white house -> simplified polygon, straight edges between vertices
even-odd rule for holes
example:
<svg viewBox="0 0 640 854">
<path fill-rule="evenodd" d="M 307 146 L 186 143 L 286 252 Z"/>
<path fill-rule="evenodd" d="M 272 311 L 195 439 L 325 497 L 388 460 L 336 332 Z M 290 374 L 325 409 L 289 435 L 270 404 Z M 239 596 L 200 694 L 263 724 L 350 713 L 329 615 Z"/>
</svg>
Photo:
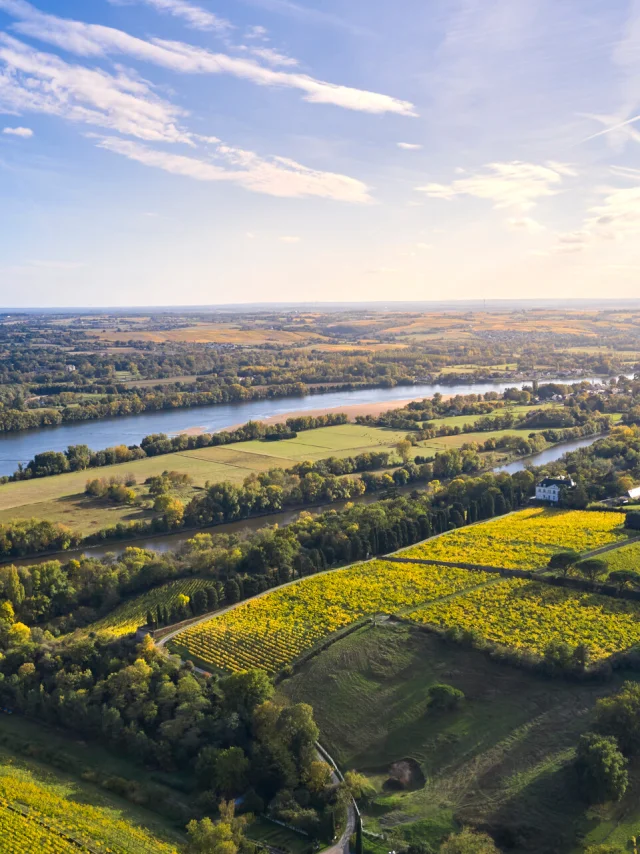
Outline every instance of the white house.
<svg viewBox="0 0 640 854">
<path fill-rule="evenodd" d="M 628 495 L 629 499 L 635 499 L 640 498 L 640 487 L 635 487 L 628 491 Z"/>
<path fill-rule="evenodd" d="M 559 502 L 562 489 L 570 489 L 575 487 L 575 484 L 571 478 L 568 477 L 564 478 L 544 478 L 536 487 L 536 500 L 544 501 L 556 504 Z"/>
</svg>

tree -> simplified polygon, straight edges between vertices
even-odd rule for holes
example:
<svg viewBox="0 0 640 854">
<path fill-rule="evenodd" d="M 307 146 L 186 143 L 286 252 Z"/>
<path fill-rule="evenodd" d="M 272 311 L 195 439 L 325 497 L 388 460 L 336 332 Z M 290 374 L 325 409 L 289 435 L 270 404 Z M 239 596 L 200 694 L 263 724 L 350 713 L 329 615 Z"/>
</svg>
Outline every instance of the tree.
<svg viewBox="0 0 640 854">
<path fill-rule="evenodd" d="M 247 785 L 247 776 L 249 768 L 249 761 L 240 747 L 231 747 L 218 753 L 215 762 L 215 774 L 217 787 L 224 796 L 236 796 L 242 793 Z"/>
<path fill-rule="evenodd" d="M 571 568 L 580 560 L 580 554 L 574 551 L 565 551 L 554 554 L 550 559 L 548 565 L 550 569 L 558 570 L 562 572 L 563 576 L 566 576 Z"/>
<path fill-rule="evenodd" d="M 243 720 L 249 721 L 255 708 L 271 698 L 274 692 L 273 684 L 266 673 L 260 670 L 254 669 L 233 674 L 221 680 L 220 685 L 224 698 L 225 705 L 230 711 L 238 713 Z"/>
<path fill-rule="evenodd" d="M 575 563 L 575 569 L 591 581 L 594 582 L 600 577 L 606 574 L 608 570 L 608 564 L 604 560 L 597 558 L 588 558 Z"/>
<path fill-rule="evenodd" d="M 590 803 L 601 803 L 620 800 L 626 791 L 628 784 L 627 763 L 614 737 L 588 733 L 580 738 L 577 755 L 576 766 L 583 795 Z"/>
<path fill-rule="evenodd" d="M 411 456 L 412 444 L 408 439 L 402 439 L 397 443 L 395 447 L 403 463 L 406 464 L 410 461 Z"/>
<path fill-rule="evenodd" d="M 500 854 L 498 849 L 489 835 L 484 833 L 479 833 L 469 829 L 464 829 L 461 833 L 450 836 L 441 846 L 439 850 L 440 854 Z"/>
<path fill-rule="evenodd" d="M 344 783 L 349 793 L 355 800 L 367 803 L 373 800 L 376 796 L 376 789 L 365 775 L 352 771 L 348 771 L 344 777 Z"/>
<path fill-rule="evenodd" d="M 640 753 L 640 683 L 626 682 L 617 694 L 603 698 L 596 703 L 595 729 L 599 734 L 615 738 L 623 754 L 630 756 Z"/>
<path fill-rule="evenodd" d="M 640 511 L 630 511 L 626 513 L 625 527 L 634 530 L 640 530 Z"/>
<path fill-rule="evenodd" d="M 231 825 L 225 822 L 219 822 L 215 824 L 209 818 L 205 818 L 200 821 L 193 820 L 187 825 L 188 843 L 187 848 L 188 854 L 237 854 L 238 847 L 233 838 L 233 833 Z"/>
</svg>

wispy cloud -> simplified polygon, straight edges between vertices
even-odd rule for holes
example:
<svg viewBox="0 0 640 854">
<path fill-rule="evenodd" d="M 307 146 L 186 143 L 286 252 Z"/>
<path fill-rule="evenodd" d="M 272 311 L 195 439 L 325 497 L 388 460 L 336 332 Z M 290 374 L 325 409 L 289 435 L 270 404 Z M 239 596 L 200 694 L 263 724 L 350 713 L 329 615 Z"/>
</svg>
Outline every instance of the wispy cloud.
<svg viewBox="0 0 640 854">
<path fill-rule="evenodd" d="M 417 151 L 422 149 L 424 147 L 420 144 L 403 142 L 398 142 L 397 145 L 398 148 L 409 151 Z"/>
<path fill-rule="evenodd" d="M 228 33 L 233 28 L 230 22 L 201 7 L 184 0 L 137 0 L 137 1 L 152 7 L 159 11 L 183 20 L 189 26 L 195 29 L 206 31 L 213 31 L 224 34 Z M 108 0 L 114 5 L 128 5 L 136 0 Z"/>
<path fill-rule="evenodd" d="M 260 48 L 248 48 L 250 53 L 270 65 L 276 67 L 294 67 L 299 65 L 298 60 L 272 48 L 266 47 Z"/>
<path fill-rule="evenodd" d="M 558 193 L 564 177 L 576 175 L 575 170 L 568 165 L 551 162 L 544 165 L 516 161 L 505 163 L 488 163 L 481 172 L 457 179 L 448 184 L 432 183 L 415 189 L 432 198 L 451 200 L 459 196 L 470 196 L 490 201 L 495 208 L 505 208 L 523 212 L 532 209 L 541 198 L 552 196 Z"/>
<path fill-rule="evenodd" d="M 314 25 L 321 25 L 350 32 L 354 35 L 371 35 L 370 30 L 354 24 L 334 14 L 287 0 L 244 0 L 245 3 L 307 23 Z"/>
<path fill-rule="evenodd" d="M 27 139 L 33 137 L 34 134 L 32 129 L 24 127 L 5 127 L 2 132 L 3 134 L 10 135 Z"/>
<path fill-rule="evenodd" d="M 512 217 L 507 220 L 507 226 L 512 230 L 518 232 L 526 232 L 532 234 L 540 233 L 546 230 L 544 226 L 536 220 L 530 217 Z"/>
<path fill-rule="evenodd" d="M 292 160 L 280 157 L 265 159 L 255 153 L 219 144 L 214 154 L 218 162 L 157 150 L 136 142 L 115 137 L 105 137 L 98 140 L 99 146 L 147 166 L 157 168 L 169 173 L 205 182 L 232 182 L 252 191 L 279 197 L 295 198 L 312 196 L 354 203 L 371 203 L 368 187 L 360 181 L 341 174 L 312 170 Z"/>
<path fill-rule="evenodd" d="M 285 235 L 278 238 L 281 242 L 289 244 L 295 244 L 300 242 L 300 237 L 296 236 L 289 235 Z"/>
<path fill-rule="evenodd" d="M 304 100 L 318 104 L 329 104 L 351 110 L 376 114 L 391 113 L 408 116 L 416 116 L 415 106 L 411 103 L 383 94 L 322 81 L 301 73 L 292 73 L 265 67 L 250 59 L 212 52 L 183 42 L 155 39 L 148 41 L 134 37 L 118 29 L 69 20 L 40 12 L 25 0 L 0 0 L 0 8 L 20 20 L 14 26 L 21 33 L 85 57 L 105 57 L 109 55 L 125 55 L 183 73 L 200 74 L 227 74 L 264 86 L 295 89 L 304 93 Z"/>
<path fill-rule="evenodd" d="M 5 34 L 0 34 L 0 110 L 17 113 L 43 113 L 116 131 L 150 141 L 191 143 L 190 135 L 178 126 L 178 119 L 183 115 L 183 111 L 154 94 L 149 84 L 122 71 L 116 75 L 68 63 L 56 56 L 38 51 Z"/>
</svg>

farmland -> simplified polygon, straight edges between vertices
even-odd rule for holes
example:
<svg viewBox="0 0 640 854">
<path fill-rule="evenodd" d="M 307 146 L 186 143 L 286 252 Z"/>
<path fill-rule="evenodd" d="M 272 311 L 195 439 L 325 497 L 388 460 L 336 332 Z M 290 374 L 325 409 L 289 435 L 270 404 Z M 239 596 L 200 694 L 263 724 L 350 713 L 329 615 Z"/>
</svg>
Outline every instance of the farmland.
<svg viewBox="0 0 640 854">
<path fill-rule="evenodd" d="M 70 854 L 79 850 L 117 854 L 177 854 L 177 849 L 173 844 L 164 842 L 140 825 L 140 816 L 126 815 L 115 807 L 114 800 L 94 794 L 86 787 L 58 779 L 53 780 L 26 767 L 19 767 L 5 754 L 0 754 L 0 835 L 3 853 L 16 854 L 36 850 L 45 854 Z"/>
<path fill-rule="evenodd" d="M 542 655 L 549 644 L 559 642 L 574 647 L 581 645 L 588 647 L 593 660 L 601 659 L 640 643 L 640 604 L 593 594 L 573 592 L 541 583 L 517 579 L 510 579 L 488 584 L 484 587 L 451 598 L 444 602 L 431 603 L 408 614 L 407 618 L 418 623 L 430 624 L 443 628 L 459 627 L 477 633 L 492 642 Z"/>
<path fill-rule="evenodd" d="M 104 630 L 118 636 L 134 632 L 147 621 L 146 616 L 149 610 L 155 614 L 159 605 L 170 610 L 177 604 L 181 595 L 191 597 L 195 591 L 214 586 L 212 579 L 190 578 L 171 582 L 134 598 L 115 609 L 109 615 L 90 625 L 91 631 L 97 631 Z"/>
<path fill-rule="evenodd" d="M 373 561 L 324 574 L 314 576 L 244 603 L 224 614 L 190 628 L 178 635 L 174 643 L 177 649 L 221 670 L 236 671 L 259 667 L 271 673 L 278 671 L 326 637 L 365 616 L 380 613 L 390 613 L 463 590 L 486 581 L 485 574 L 461 570 L 396 564 L 385 561 Z"/>
<path fill-rule="evenodd" d="M 176 470 L 189 475 L 195 487 L 203 487 L 205 483 L 227 481 L 238 484 L 251 474 L 263 472 L 275 467 L 286 467 L 300 461 L 349 456 L 372 450 L 391 450 L 405 433 L 378 428 L 347 424 L 336 427 L 321 428 L 299 434 L 297 438 L 280 442 L 246 442 L 163 455 L 84 471 L 67 473 L 45 478 L 5 484 L 0 487 L 0 523 L 15 519 L 39 518 L 66 524 L 85 535 L 121 521 L 144 518 L 150 515 L 129 506 L 104 505 L 84 495 L 85 482 L 92 477 L 123 478 L 131 474 L 141 483 L 147 478 L 169 470 Z"/>
<path fill-rule="evenodd" d="M 606 553 L 602 555 L 602 559 L 607 563 L 610 572 L 623 570 L 640 571 L 640 542 L 635 542 Z"/>
<path fill-rule="evenodd" d="M 622 528 L 624 517 L 614 513 L 531 508 L 475 526 L 456 530 L 405 550 L 401 553 L 403 557 L 470 563 L 514 569 L 519 568 L 528 569 L 545 566 L 550 556 L 557 552 L 570 549 L 580 552 L 588 552 L 612 543 L 624 542 L 628 533 Z"/>
<path fill-rule="evenodd" d="M 285 468 L 307 460 L 315 461 L 332 457 L 354 456 L 373 450 L 393 451 L 395 446 L 406 434 L 402 431 L 352 424 L 345 424 L 300 432 L 296 438 L 275 442 L 251 441 L 174 453 L 83 471 L 65 473 L 49 477 L 4 484 L 0 488 L 0 523 L 16 519 L 38 518 L 63 523 L 84 535 L 121 522 L 150 518 L 152 514 L 142 509 L 96 501 L 84 495 L 85 484 L 89 478 L 125 478 L 132 474 L 140 485 L 148 478 L 171 469 L 189 475 L 195 489 L 203 487 L 207 481 L 212 483 L 226 481 L 237 484 L 253 473 L 265 472 L 274 467 Z M 481 441 L 519 432 L 514 429 L 440 437 L 422 442 L 412 450 L 413 455 L 434 455 L 475 440 Z"/>
</svg>

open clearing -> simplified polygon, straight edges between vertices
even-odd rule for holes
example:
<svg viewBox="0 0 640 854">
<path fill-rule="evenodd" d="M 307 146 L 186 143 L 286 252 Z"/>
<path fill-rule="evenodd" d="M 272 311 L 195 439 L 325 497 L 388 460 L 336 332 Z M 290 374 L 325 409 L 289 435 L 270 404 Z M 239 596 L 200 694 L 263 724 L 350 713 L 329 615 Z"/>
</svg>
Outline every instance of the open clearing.
<svg viewBox="0 0 640 854">
<path fill-rule="evenodd" d="M 576 842 L 583 833 L 592 842 L 614 842 L 625 846 L 640 821 L 638 769 L 632 767 L 630 790 L 621 803 L 588 812 L 578 798 L 571 765 L 578 736 L 587 728 L 596 699 L 619 688 L 619 678 L 606 685 L 578 684 L 544 678 L 495 662 L 482 653 L 449 645 L 436 637 L 405 626 L 387 625 L 363 628 L 341 640 L 303 666 L 296 675 L 280 683 L 279 693 L 291 701 L 312 704 L 323 742 L 344 769 L 354 768 L 369 774 L 380 794 L 363 819 L 366 830 L 396 834 L 406 839 L 419 838 L 435 845 L 457 825 L 466 824 L 487 828 L 506 851 L 546 854 L 583 849 Z M 450 684 L 464 692 L 465 699 L 457 712 L 438 713 L 428 709 L 428 690 L 435 682 Z M 405 791 L 386 785 L 393 762 L 413 759 L 420 771 Z"/>
</svg>

